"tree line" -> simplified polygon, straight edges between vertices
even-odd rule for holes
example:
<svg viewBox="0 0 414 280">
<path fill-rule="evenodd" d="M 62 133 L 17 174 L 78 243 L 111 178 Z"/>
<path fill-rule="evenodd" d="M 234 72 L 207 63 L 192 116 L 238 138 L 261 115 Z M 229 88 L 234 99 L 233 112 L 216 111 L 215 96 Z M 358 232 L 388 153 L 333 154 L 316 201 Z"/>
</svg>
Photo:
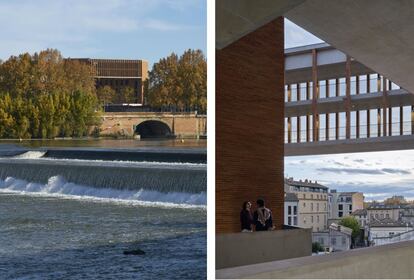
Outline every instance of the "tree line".
<svg viewBox="0 0 414 280">
<path fill-rule="evenodd" d="M 86 136 L 91 132 L 91 128 L 99 124 L 99 105 L 96 93 L 93 69 L 89 66 L 73 60 L 64 60 L 59 51 L 52 49 L 48 49 L 32 55 L 27 53 L 16 56 L 12 56 L 7 60 L 0 63 L 0 138 L 35 138 L 76 137 Z"/>
<path fill-rule="evenodd" d="M 6 61 L 0 61 L 0 138 L 44 138 L 67 137 L 80 137 L 98 133 L 102 105 L 113 103 L 131 103 L 136 102 L 133 88 L 125 87 L 119 92 L 108 86 L 101 87 L 96 89 L 94 68 L 77 60 L 64 59 L 59 51 L 54 49 L 48 49 L 32 55 L 25 53 L 18 56 L 12 56 Z M 206 60 L 201 50 L 187 50 L 180 57 L 174 53 L 154 64 L 152 69 L 149 73 L 149 80 L 145 84 L 144 94 L 146 104 L 154 108 L 174 108 L 178 110 L 197 110 L 205 113 L 207 105 L 207 69 Z"/>
</svg>

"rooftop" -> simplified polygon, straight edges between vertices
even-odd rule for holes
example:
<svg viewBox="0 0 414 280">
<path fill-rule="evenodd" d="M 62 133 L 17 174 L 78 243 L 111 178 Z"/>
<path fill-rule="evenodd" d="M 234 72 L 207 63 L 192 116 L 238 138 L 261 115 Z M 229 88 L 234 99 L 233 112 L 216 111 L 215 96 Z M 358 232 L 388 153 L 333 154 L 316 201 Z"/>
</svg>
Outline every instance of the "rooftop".
<svg viewBox="0 0 414 280">
<path fill-rule="evenodd" d="M 404 208 L 400 205 L 394 205 L 378 204 L 374 204 L 370 205 L 367 209 L 369 210 L 382 209 L 399 209 Z"/>
<path fill-rule="evenodd" d="M 354 211 L 351 215 L 355 216 L 358 215 L 362 216 L 367 215 L 367 209 L 358 209 Z"/>
<path fill-rule="evenodd" d="M 386 219 L 375 220 L 370 223 L 370 227 L 405 227 L 409 224 L 400 221 L 396 221 L 389 218 L 384 218 Z"/>
<path fill-rule="evenodd" d="M 323 189 L 328 190 L 328 187 L 322 185 L 318 183 L 317 182 L 317 181 L 312 182 L 311 180 L 307 180 L 307 179 L 304 181 L 301 180 L 297 181 L 292 179 L 294 178 L 285 178 L 285 183 L 291 186 L 306 187 Z"/>
<path fill-rule="evenodd" d="M 290 193 L 286 192 L 285 195 L 285 203 L 286 201 L 293 202 L 298 202 L 299 200 L 296 194 L 292 193 Z"/>
</svg>

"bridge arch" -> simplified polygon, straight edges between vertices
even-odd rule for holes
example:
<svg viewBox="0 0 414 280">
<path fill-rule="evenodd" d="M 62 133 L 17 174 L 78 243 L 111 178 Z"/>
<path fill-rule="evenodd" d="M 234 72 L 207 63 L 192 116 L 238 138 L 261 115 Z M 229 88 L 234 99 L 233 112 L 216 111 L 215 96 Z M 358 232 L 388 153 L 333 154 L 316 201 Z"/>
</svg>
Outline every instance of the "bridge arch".
<svg viewBox="0 0 414 280">
<path fill-rule="evenodd" d="M 139 134 L 141 138 L 169 138 L 174 136 L 171 129 L 168 124 L 162 121 L 158 120 L 145 120 L 137 125 L 134 130 L 135 134 Z"/>
</svg>

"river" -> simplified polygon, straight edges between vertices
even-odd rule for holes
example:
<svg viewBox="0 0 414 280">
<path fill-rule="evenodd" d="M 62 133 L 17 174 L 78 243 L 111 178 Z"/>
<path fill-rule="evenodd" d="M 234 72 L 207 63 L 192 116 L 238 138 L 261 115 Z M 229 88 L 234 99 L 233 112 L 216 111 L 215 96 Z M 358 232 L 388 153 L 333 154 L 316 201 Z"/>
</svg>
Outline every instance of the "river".
<svg viewBox="0 0 414 280">
<path fill-rule="evenodd" d="M 51 140 L 47 141 L 0 141 L 0 279 L 201 279 L 206 278 L 206 161 L 205 140 L 181 140 L 152 141 L 120 140 Z M 144 255 L 125 255 L 124 251 L 137 249 L 144 251 Z"/>
</svg>

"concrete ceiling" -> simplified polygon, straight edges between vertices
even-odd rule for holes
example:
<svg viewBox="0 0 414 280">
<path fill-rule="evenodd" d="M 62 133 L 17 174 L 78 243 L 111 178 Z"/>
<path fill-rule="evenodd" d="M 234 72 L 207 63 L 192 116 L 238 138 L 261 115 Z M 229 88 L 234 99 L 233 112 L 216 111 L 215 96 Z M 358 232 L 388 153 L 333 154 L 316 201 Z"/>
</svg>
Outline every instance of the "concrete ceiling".
<svg viewBox="0 0 414 280">
<path fill-rule="evenodd" d="M 414 1 L 410 0 L 322 0 L 227 0 L 223 1 L 216 1 L 216 46 L 219 50 L 266 23 L 280 16 L 284 16 L 333 46 L 354 58 L 358 61 L 390 79 L 410 92 L 414 92 L 414 80 L 411 75 L 414 71 Z"/>
</svg>

